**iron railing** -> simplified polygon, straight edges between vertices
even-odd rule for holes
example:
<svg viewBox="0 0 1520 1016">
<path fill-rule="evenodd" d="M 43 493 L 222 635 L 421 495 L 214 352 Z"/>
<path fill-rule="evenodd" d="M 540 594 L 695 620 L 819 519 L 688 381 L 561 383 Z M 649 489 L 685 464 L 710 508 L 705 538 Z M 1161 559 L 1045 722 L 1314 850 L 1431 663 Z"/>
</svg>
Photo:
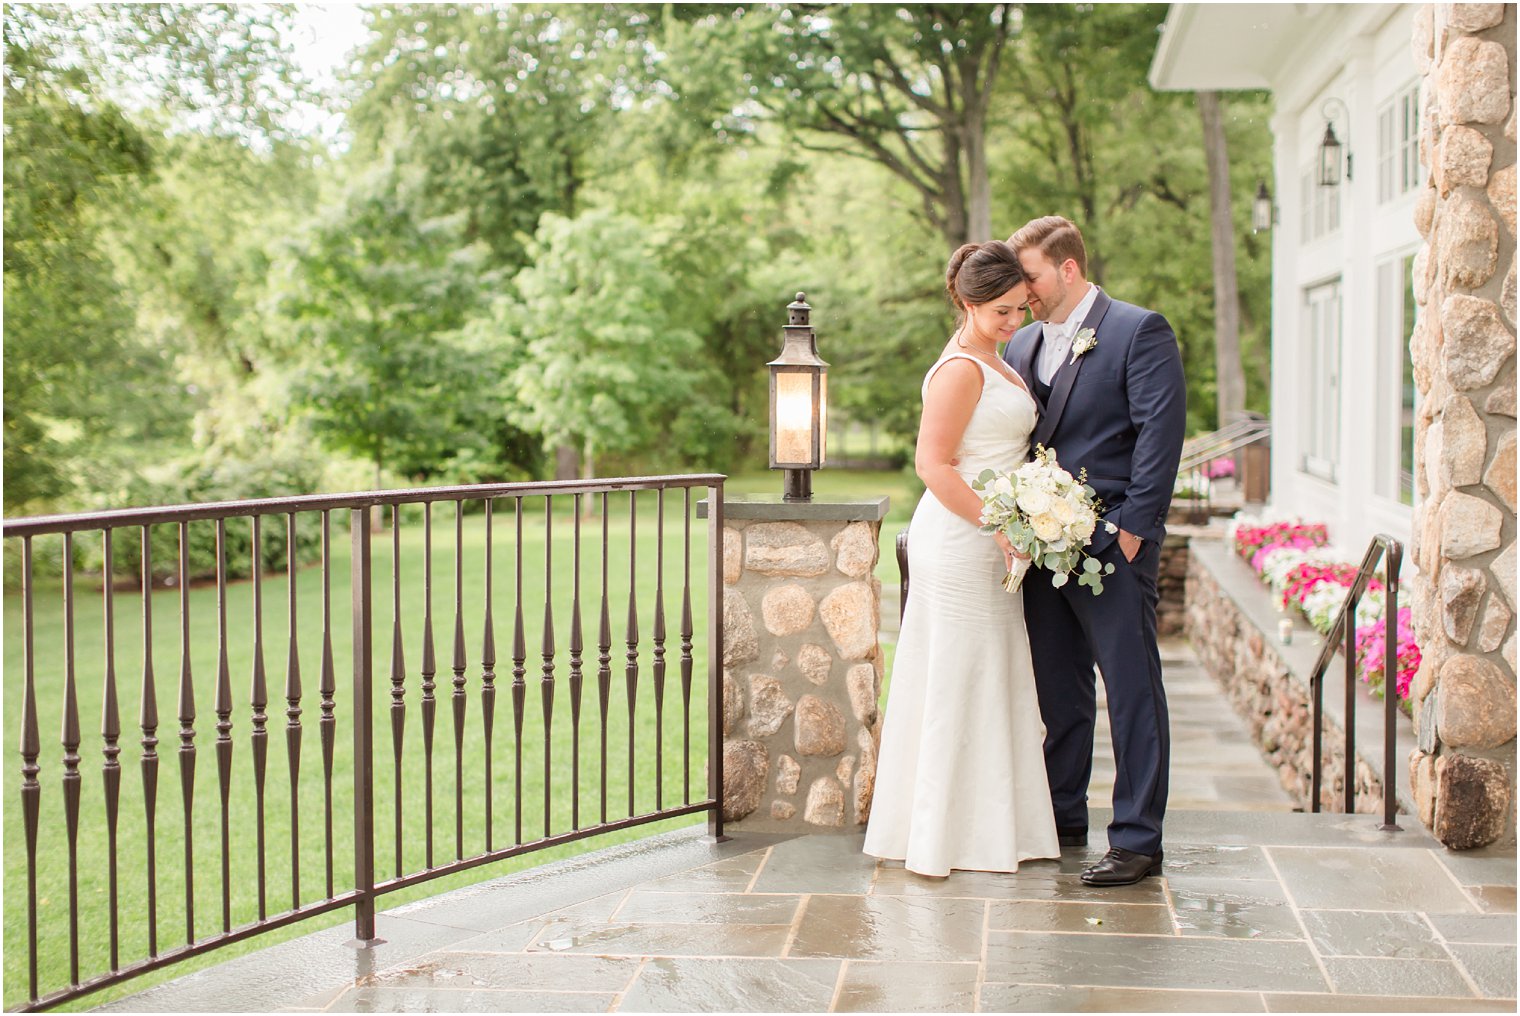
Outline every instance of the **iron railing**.
<svg viewBox="0 0 1520 1016">
<path fill-rule="evenodd" d="M 1345 671 L 1344 684 L 1344 812 L 1355 812 L 1356 766 L 1355 710 L 1357 697 L 1356 609 L 1381 560 L 1385 562 L 1384 645 L 1384 686 L 1383 830 L 1399 830 L 1394 818 L 1397 811 L 1395 765 L 1398 653 L 1397 628 L 1399 576 L 1402 560 L 1402 544 L 1388 535 L 1380 534 L 1373 537 L 1339 611 L 1335 616 L 1310 675 L 1312 694 L 1312 719 L 1311 812 L 1320 812 L 1323 765 L 1324 679 L 1337 648 L 1343 650 Z"/>
<path fill-rule="evenodd" d="M 25 843 L 25 894 L 12 880 L 20 863 L 8 863 L 7 900 L 25 899 L 25 995 L 18 968 L 7 971 L 7 1003 L 24 1010 L 47 1008 L 196 955 L 332 911 L 353 907 L 357 939 L 374 940 L 376 901 L 385 894 L 516 855 L 654 821 L 706 812 L 711 834 L 721 836 L 722 475 L 702 474 L 316 495 L 6 520 L 5 547 L 19 554 L 19 622 L 22 658 L 6 689 L 20 722 L 20 824 Z M 138 780 L 124 783 L 122 703 L 131 693 L 117 678 L 116 539 L 141 542 L 132 583 L 141 611 Z M 494 755 L 498 685 L 494 588 L 498 502 L 511 509 L 512 580 L 511 643 L 509 766 Z M 178 648 L 175 744 L 181 820 L 159 815 L 160 733 L 156 641 Z M 453 503 L 453 608 L 447 683 L 440 687 L 433 612 L 434 506 Z M 101 541 L 98 687 L 82 679 L 76 569 L 86 533 Z M 264 597 L 266 520 L 284 523 L 285 647 L 266 642 Z M 212 527 L 215 537 L 214 633 L 196 604 L 190 547 Z M 331 595 L 343 543 L 332 538 L 332 514 L 348 512 L 351 636 L 345 641 Z M 269 651 L 284 651 L 284 773 L 269 763 L 270 742 L 280 734 L 265 661 Z M 666 679 L 672 661 L 679 677 L 680 773 L 666 773 Z M 228 524 L 246 518 L 251 531 L 251 578 L 241 586 L 229 580 Z M 694 683 L 706 700 L 706 794 L 692 795 Z M 177 526 L 178 556 L 169 591 L 154 592 L 153 535 Z M 693 581 L 692 488 L 707 488 L 706 576 Z M 99 779 L 90 780 L 80 702 L 101 709 Z M 317 676 L 320 793 L 309 778 L 308 681 Z M 582 711 L 594 701 L 598 780 L 582 779 Z M 374 516 L 389 509 L 389 580 L 376 574 Z M 61 588 L 39 590 L 34 565 L 39 545 L 61 562 Z M 297 540 L 320 525 L 320 580 L 298 562 Z M 154 631 L 155 602 L 178 596 L 178 639 Z M 246 714 L 238 717 L 230 659 L 250 657 Z M 42 717 L 59 724 L 62 755 L 56 767 L 43 763 Z M 215 787 L 201 762 L 207 692 L 213 715 Z M 653 697 L 654 782 L 638 774 L 640 737 L 648 738 Z M 626 717 L 614 716 L 612 690 L 615 643 L 621 660 Z M 667 493 L 682 499 L 675 548 L 667 548 Z M 452 733 L 452 766 L 435 773 L 436 737 Z M 289 805 L 268 818 L 270 782 L 286 784 Z M 510 825 L 498 823 L 493 802 L 510 777 Z M 407 756 L 408 719 L 421 723 L 421 759 Z M 337 679 L 346 655 L 352 659 L 351 697 L 345 702 Z M 8 945 L 21 946 L 20 914 L 7 910 Z M 583 554 L 583 522 L 600 538 L 600 555 Z M 38 967 L 62 970 L 67 953 L 66 984 L 43 983 Z M 530 634 L 538 636 L 539 677 L 528 679 Z M 626 741 L 626 774 L 608 762 L 617 740 Z M 377 803 L 388 797 L 390 837 L 382 836 Z M 376 591 L 390 597 L 389 625 L 376 615 Z M 39 607 L 48 612 L 48 642 L 36 639 Z M 420 538 L 421 590 L 402 537 L 413 553 Z M 667 605 L 667 568 L 675 574 L 679 603 Z M 541 511 L 540 529 L 524 541 L 524 519 Z M 568 686 L 569 723 L 559 711 L 561 674 Z M 541 755 L 542 787 L 535 778 L 524 751 Z M 320 811 L 320 848 L 303 820 Z M 269 841 L 288 825 L 289 857 Z M 351 814 L 352 852 L 343 849 L 340 828 Z M 569 779 L 553 752 L 568 740 Z M 206 867 L 217 869 L 219 893 L 207 893 Z M 390 765 L 375 739 L 389 726 Z M 246 748 L 234 737 L 235 719 L 247 723 Z M 467 627 L 479 635 L 477 659 L 468 652 Z M 693 625 L 705 598 L 706 639 Z M 608 799 L 626 782 L 626 810 Z M 572 532 L 555 543 L 556 514 Z M 439 708 L 451 715 L 450 731 L 439 731 Z M 542 833 L 530 825 L 541 796 Z M 466 521 L 466 509 L 482 508 L 483 522 Z M 675 646 L 666 616 L 678 611 Z M 234 622 L 229 603 L 250 611 Z M 541 590 L 532 574 L 542 553 Z"/>
<path fill-rule="evenodd" d="M 1222 459 L 1231 458 L 1235 464 L 1234 477 L 1248 500 L 1266 500 L 1266 460 L 1263 455 L 1258 461 L 1249 457 L 1270 447 L 1271 420 L 1252 415 L 1240 419 L 1218 430 L 1197 435 L 1184 442 L 1177 475 L 1190 495 L 1174 497 L 1173 503 L 1185 506 L 1191 521 L 1203 521 L 1212 511 L 1214 478 L 1207 475 L 1209 464 Z M 1254 492 L 1248 486 L 1259 487 Z"/>
</svg>

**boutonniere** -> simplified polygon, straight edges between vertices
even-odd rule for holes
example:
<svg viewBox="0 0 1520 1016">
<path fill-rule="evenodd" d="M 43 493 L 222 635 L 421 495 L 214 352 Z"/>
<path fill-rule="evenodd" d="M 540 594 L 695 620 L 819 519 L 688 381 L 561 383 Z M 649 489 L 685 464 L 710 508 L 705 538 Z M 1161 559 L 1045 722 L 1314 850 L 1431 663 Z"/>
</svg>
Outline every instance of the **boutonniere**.
<svg viewBox="0 0 1520 1016">
<path fill-rule="evenodd" d="M 1070 363 L 1074 364 L 1078 358 L 1085 354 L 1097 345 L 1095 329 L 1087 326 L 1079 330 L 1073 338 Z"/>
</svg>

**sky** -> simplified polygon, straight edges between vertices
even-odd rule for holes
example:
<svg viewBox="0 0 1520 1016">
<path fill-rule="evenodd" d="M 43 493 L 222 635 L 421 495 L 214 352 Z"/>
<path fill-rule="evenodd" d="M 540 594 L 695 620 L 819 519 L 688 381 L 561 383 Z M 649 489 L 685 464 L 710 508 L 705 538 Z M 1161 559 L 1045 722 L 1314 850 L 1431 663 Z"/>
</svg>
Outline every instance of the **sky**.
<svg viewBox="0 0 1520 1016">
<path fill-rule="evenodd" d="M 347 53 L 363 39 L 362 13 L 357 3 L 306 3 L 297 5 L 295 34 L 292 41 L 297 61 L 306 73 L 323 84 L 331 84 Z"/>
<path fill-rule="evenodd" d="M 294 33 L 290 40 L 297 63 L 313 83 L 325 90 L 333 86 L 347 56 L 364 38 L 363 15 L 357 3 L 304 3 L 297 5 Z M 343 119 L 340 114 L 323 114 L 312 111 L 312 121 L 302 126 L 333 145 L 342 145 Z"/>
</svg>

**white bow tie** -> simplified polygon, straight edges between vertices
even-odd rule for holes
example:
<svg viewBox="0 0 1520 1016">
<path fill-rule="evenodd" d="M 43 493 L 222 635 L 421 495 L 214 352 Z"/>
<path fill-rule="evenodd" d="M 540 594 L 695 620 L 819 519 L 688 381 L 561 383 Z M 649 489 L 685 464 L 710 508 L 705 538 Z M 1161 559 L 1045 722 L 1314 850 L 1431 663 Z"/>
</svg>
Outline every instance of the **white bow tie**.
<svg viewBox="0 0 1520 1016">
<path fill-rule="evenodd" d="M 1043 323 L 1045 341 L 1051 343 L 1065 342 L 1071 339 L 1075 331 L 1072 320 L 1068 319 L 1068 321 L 1060 323 L 1047 322 Z"/>
</svg>

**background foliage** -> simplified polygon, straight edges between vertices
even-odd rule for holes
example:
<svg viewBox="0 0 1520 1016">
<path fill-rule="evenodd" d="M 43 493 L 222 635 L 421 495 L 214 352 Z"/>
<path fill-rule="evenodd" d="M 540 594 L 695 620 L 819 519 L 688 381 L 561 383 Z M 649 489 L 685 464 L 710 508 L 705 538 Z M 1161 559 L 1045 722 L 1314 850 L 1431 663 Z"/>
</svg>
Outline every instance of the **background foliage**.
<svg viewBox="0 0 1520 1016">
<path fill-rule="evenodd" d="M 568 463 L 604 475 L 662 469 L 743 470 L 764 456 L 766 373 L 789 300 L 806 291 L 830 368 L 834 411 L 912 441 L 922 372 L 954 323 L 940 291 L 945 252 L 962 238 L 1004 237 L 1030 217 L 1058 210 L 1083 225 L 1095 279 L 1116 296 L 1163 310 L 1183 342 L 1193 428 L 1215 420 L 1208 182 L 1194 97 L 1152 92 L 1144 80 L 1166 5 L 539 5 L 395 4 L 366 7 L 367 34 L 337 88 L 322 92 L 300 78 L 290 48 L 292 9 L 258 4 L 32 5 L 5 8 L 5 514 L 15 515 L 98 506 L 424 482 L 469 482 L 551 475 Z M 1248 407 L 1266 410 L 1269 245 L 1249 233 L 1249 195 L 1270 164 L 1265 96 L 1227 95 Z M 343 115 L 338 143 L 316 137 L 311 110 Z"/>
</svg>

